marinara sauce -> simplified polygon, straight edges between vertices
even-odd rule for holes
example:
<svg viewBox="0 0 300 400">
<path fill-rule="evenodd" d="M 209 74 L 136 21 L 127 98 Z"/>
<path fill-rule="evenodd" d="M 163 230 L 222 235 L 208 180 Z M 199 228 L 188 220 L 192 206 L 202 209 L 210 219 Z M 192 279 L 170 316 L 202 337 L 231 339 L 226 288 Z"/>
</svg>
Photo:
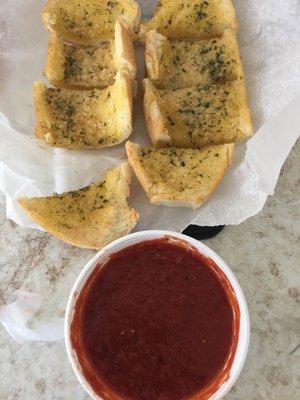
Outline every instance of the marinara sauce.
<svg viewBox="0 0 300 400">
<path fill-rule="evenodd" d="M 77 300 L 71 330 L 71 340 L 86 379 L 97 393 L 104 399 L 157 400 L 208 399 L 228 377 L 236 349 L 239 326 L 239 307 L 233 290 L 226 276 L 213 261 L 203 256 L 194 248 L 173 239 L 166 238 L 147 241 L 128 247 L 112 255 L 104 265 L 98 264 L 86 283 Z"/>
</svg>

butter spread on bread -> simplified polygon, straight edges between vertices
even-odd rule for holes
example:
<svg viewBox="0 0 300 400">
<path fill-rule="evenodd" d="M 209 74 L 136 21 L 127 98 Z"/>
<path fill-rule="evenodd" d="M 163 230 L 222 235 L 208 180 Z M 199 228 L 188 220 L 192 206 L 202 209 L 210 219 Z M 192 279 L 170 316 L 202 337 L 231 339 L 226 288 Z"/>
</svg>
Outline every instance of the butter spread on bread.
<svg viewBox="0 0 300 400">
<path fill-rule="evenodd" d="M 199 148 L 210 145 L 230 143 L 246 139 L 252 135 L 253 131 L 250 114 L 247 103 L 245 85 L 242 79 L 222 84 L 198 85 L 180 89 L 159 89 L 154 86 L 149 79 L 144 79 L 145 94 L 144 99 L 144 110 L 147 128 L 152 142 L 156 147 L 167 146 L 190 148 Z"/>
<path fill-rule="evenodd" d="M 132 35 L 134 35 L 138 27 L 140 16 L 140 9 L 138 3 L 133 0 L 48 0 L 43 11 L 42 18 L 44 24 L 49 31 L 55 33 L 64 40 L 71 43 L 89 46 L 93 46 L 98 45 L 102 40 L 114 39 L 114 26 L 117 21 L 123 22 L 128 28 Z"/>
<path fill-rule="evenodd" d="M 114 84 L 102 90 L 97 89 L 86 91 L 61 89 L 48 87 L 39 81 L 34 84 L 34 99 L 36 114 L 36 127 L 35 131 L 36 137 L 45 141 L 50 145 L 56 147 L 62 147 L 75 149 L 98 148 L 113 146 L 122 142 L 131 134 L 132 128 L 132 80 L 125 74 L 118 73 Z"/>
<path fill-rule="evenodd" d="M 19 198 L 18 202 L 33 220 L 46 230 L 58 238 L 73 245 L 84 248 L 99 249 L 114 240 L 129 233 L 134 227 L 138 219 L 138 215 L 135 210 L 129 207 L 126 200 L 129 196 L 129 188 L 131 178 L 129 164 L 125 162 L 114 168 L 108 171 L 104 180 L 100 181 L 82 189 L 53 195 L 48 197 Z"/>
<path fill-rule="evenodd" d="M 163 148 L 164 149 L 145 148 L 131 142 L 126 142 L 126 149 L 129 162 L 135 173 L 140 183 L 153 204 L 172 206 L 184 206 L 196 209 L 202 205 L 216 188 L 224 175 L 232 160 L 234 148 L 234 144 L 230 144 L 211 146 L 201 149 Z"/>
<path fill-rule="evenodd" d="M 220 38 L 215 38 L 198 41 L 186 41 L 170 40 L 153 30 L 147 33 L 146 38 L 146 49 L 145 53 L 147 72 L 148 77 L 152 80 L 155 86 L 161 88 L 182 88 L 198 84 L 204 84 L 218 82 L 225 82 L 231 80 L 235 80 L 243 76 L 242 62 L 239 53 L 235 30 L 226 29 Z"/>
<path fill-rule="evenodd" d="M 54 34 L 50 34 L 47 61 L 45 70 L 45 74 L 51 84 L 61 88 L 82 89 L 103 88 L 112 84 L 118 71 L 126 73 L 133 79 L 135 78 L 137 69 L 135 59 L 133 44 L 132 40 L 124 24 L 117 22 L 115 26 L 115 38 L 102 43 L 100 47 L 78 47 L 65 43 Z"/>
<path fill-rule="evenodd" d="M 235 13 L 231 0 L 161 0 L 159 3 L 151 20 L 141 24 L 140 37 L 144 39 L 147 31 L 154 29 L 168 38 L 173 39 L 205 39 L 221 35 L 226 28 L 236 29 L 237 23 Z"/>
</svg>

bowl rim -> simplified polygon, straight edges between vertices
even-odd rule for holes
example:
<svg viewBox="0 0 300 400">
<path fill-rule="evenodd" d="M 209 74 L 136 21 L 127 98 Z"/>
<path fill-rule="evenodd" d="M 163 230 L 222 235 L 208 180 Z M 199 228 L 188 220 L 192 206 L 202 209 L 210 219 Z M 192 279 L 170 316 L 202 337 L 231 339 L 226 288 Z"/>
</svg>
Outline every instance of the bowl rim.
<svg viewBox="0 0 300 400">
<path fill-rule="evenodd" d="M 205 244 L 184 234 L 167 230 L 148 230 L 132 233 L 120 238 L 110 243 L 95 254 L 85 265 L 78 276 L 71 290 L 67 303 L 64 322 L 65 342 L 68 358 L 72 366 L 74 373 L 84 389 L 93 400 L 103 400 L 98 394 L 97 395 L 83 374 L 70 338 L 71 326 L 76 300 L 86 281 L 100 260 L 105 258 L 107 255 L 115 252 L 142 241 L 159 239 L 167 236 L 182 240 L 193 246 L 201 253 L 211 258 L 224 273 L 231 284 L 235 293 L 240 309 L 240 319 L 238 343 L 231 368 L 229 377 L 210 398 L 212 400 L 219 400 L 225 396 L 236 382 L 243 368 L 248 352 L 250 337 L 250 321 L 248 309 L 245 297 L 241 287 L 236 277 L 224 260 L 218 254 Z"/>
</svg>

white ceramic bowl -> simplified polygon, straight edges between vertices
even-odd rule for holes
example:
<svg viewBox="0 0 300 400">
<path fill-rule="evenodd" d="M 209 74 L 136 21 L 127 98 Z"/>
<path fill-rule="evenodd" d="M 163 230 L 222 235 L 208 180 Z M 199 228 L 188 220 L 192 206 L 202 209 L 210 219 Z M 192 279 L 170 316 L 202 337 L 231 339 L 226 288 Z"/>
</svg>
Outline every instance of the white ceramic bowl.
<svg viewBox="0 0 300 400">
<path fill-rule="evenodd" d="M 229 377 L 210 399 L 218 400 L 224 397 L 236 381 L 243 367 L 246 357 L 248 349 L 250 334 L 250 325 L 247 304 L 241 288 L 237 280 L 232 272 L 225 262 L 212 250 L 204 244 L 183 234 L 160 230 L 152 230 L 134 233 L 121 238 L 111 243 L 101 250 L 87 263 L 78 277 L 71 291 L 68 301 L 65 318 L 65 340 L 67 353 L 75 373 L 78 379 L 87 393 L 95 400 L 101 400 L 100 396 L 96 394 L 86 379 L 83 374 L 74 349 L 72 348 L 72 344 L 70 338 L 70 328 L 73 316 L 75 303 L 78 296 L 85 283 L 99 261 L 103 261 L 110 255 L 127 247 L 146 240 L 157 239 L 167 236 L 184 241 L 196 248 L 199 252 L 213 260 L 225 274 L 232 286 L 238 302 L 240 310 L 239 333 L 238 342 L 234 359 L 231 368 Z"/>
</svg>

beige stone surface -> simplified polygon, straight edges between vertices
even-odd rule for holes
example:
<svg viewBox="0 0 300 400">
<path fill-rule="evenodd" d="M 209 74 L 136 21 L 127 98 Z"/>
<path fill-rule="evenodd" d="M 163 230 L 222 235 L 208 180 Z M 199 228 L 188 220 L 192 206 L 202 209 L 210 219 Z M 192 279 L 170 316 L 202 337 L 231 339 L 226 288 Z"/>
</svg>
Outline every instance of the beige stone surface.
<svg viewBox="0 0 300 400">
<path fill-rule="evenodd" d="M 299 213 L 300 184 L 299 179 L 300 141 L 291 153 L 283 168 L 274 196 L 269 198 L 264 210 L 258 215 L 237 226 L 228 227 L 216 237 L 205 242 L 211 247 L 229 264 L 239 280 L 248 302 L 251 320 L 251 339 L 249 353 L 242 375 L 225 400 L 300 400 L 300 349 L 293 351 L 300 343 L 300 278 L 299 269 L 300 255 L 299 242 L 300 236 Z M 78 273 L 95 252 L 75 248 L 61 242 L 47 234 L 29 229 L 23 229 L 6 219 L 4 208 L 4 198 L 2 195 L 0 214 L 0 304 L 4 304 L 14 290 L 21 289 L 42 294 L 45 299 L 40 319 L 46 321 L 59 316 L 63 316 L 68 294 Z M 28 343 L 21 345 L 14 343 L 0 325 L 0 399 L 11 400 L 82 400 L 87 398 L 77 381 L 68 363 L 63 342 L 49 344 L 45 343 Z"/>
</svg>

